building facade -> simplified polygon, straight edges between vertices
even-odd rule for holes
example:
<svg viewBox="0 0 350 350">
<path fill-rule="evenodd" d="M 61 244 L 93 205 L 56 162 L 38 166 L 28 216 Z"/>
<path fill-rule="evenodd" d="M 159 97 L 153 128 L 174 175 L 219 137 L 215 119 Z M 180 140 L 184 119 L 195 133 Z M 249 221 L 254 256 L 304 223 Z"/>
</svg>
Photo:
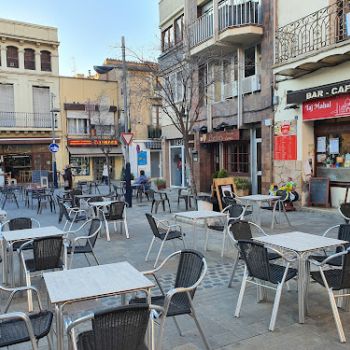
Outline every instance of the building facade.
<svg viewBox="0 0 350 350">
<path fill-rule="evenodd" d="M 221 169 L 226 169 L 229 175 L 249 178 L 252 184 L 252 192 L 257 193 L 267 189 L 272 181 L 272 140 L 273 98 L 272 89 L 273 75 L 271 69 L 273 61 L 273 2 L 265 0 L 215 0 L 207 1 L 187 0 L 179 1 L 161 0 L 159 3 L 162 53 L 159 58 L 159 63 L 169 77 L 174 75 L 174 92 L 176 88 L 178 68 L 176 62 L 177 58 L 182 56 L 198 62 L 197 78 L 204 90 L 197 93 L 203 94 L 199 117 L 193 129 L 193 138 L 191 150 L 194 171 L 198 190 L 209 191 L 214 174 Z M 170 122 L 163 124 L 163 134 L 166 139 L 164 149 L 164 171 L 168 184 L 175 187 L 188 185 L 188 170 L 186 166 L 182 136 Z"/>
<path fill-rule="evenodd" d="M 3 170 L 16 182 L 30 182 L 40 178 L 36 174 L 43 172 L 50 178 L 52 174 L 52 156 L 48 147 L 52 141 L 53 133 L 53 128 L 55 128 L 56 143 L 61 146 L 62 131 L 61 126 L 61 119 L 59 113 L 54 114 L 50 111 L 59 107 L 59 63 L 58 49 L 59 45 L 56 28 L 26 23 L 10 20 L 0 19 L 0 158 Z M 62 167 L 62 146 L 56 156 L 58 167 Z"/>
<path fill-rule="evenodd" d="M 278 183 L 290 177 L 297 183 L 298 190 L 302 193 L 302 204 L 309 204 L 309 181 L 311 176 L 328 179 L 330 184 L 330 204 L 335 207 L 350 198 L 345 198 L 346 188 L 350 183 L 350 55 L 350 2 L 346 0 L 331 1 L 327 0 L 294 1 L 290 2 L 279 0 L 276 7 L 276 31 L 274 72 L 276 81 L 275 94 L 279 102 L 275 112 L 274 159 L 274 180 Z"/>
<path fill-rule="evenodd" d="M 123 157 L 122 150 L 119 139 L 119 130 L 118 130 L 120 107 L 119 108 L 118 94 L 119 84 L 115 81 L 111 81 L 99 80 L 92 77 L 60 77 L 60 92 L 62 127 L 63 138 L 62 139 L 62 146 L 65 150 L 64 155 L 64 164 L 71 164 L 75 182 L 80 181 L 94 180 L 101 181 L 104 163 L 106 165 L 106 156 L 108 156 L 111 168 L 111 179 L 119 179 L 121 174 L 123 163 Z"/>
</svg>

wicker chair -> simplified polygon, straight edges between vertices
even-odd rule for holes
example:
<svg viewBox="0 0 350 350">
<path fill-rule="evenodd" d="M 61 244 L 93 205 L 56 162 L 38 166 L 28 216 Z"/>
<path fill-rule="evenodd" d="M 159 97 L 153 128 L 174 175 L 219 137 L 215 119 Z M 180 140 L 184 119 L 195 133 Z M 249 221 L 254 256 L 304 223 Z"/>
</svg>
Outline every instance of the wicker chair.
<svg viewBox="0 0 350 350">
<path fill-rule="evenodd" d="M 107 350 L 147 350 L 145 343 L 145 337 L 150 318 L 151 312 L 150 307 L 146 304 L 121 306 L 95 312 L 74 321 L 67 327 L 67 331 L 70 347 L 79 350 L 96 350 L 100 349 Z M 85 331 L 75 336 L 75 327 L 90 320 L 92 325 L 92 330 Z M 153 333 L 151 343 L 153 344 Z"/>
<path fill-rule="evenodd" d="M 283 289 L 284 283 L 293 278 L 297 275 L 297 270 L 293 268 L 290 268 L 290 264 L 297 260 L 288 258 L 280 252 L 275 251 L 279 256 L 285 260 L 285 266 L 282 266 L 270 263 L 269 253 L 263 245 L 250 240 L 239 240 L 238 244 L 241 255 L 245 262 L 245 269 L 240 291 L 235 312 L 235 317 L 239 317 L 247 282 L 266 288 L 266 281 L 273 285 L 277 285 L 277 287 L 268 286 L 269 289 L 276 289 L 275 298 L 269 328 L 270 331 L 274 331 L 281 295 Z"/>
<path fill-rule="evenodd" d="M 61 269 L 65 266 L 61 258 L 63 254 L 65 261 L 66 259 L 66 255 L 63 243 L 63 236 L 49 236 L 51 237 L 38 238 L 27 242 L 22 245 L 19 250 L 22 264 L 20 266 L 21 270 L 20 275 L 23 276 L 23 270 L 27 287 L 31 286 L 31 277 L 37 276 L 41 276 L 43 271 Z M 32 256 L 28 258 L 25 255 L 25 247 L 32 244 Z M 32 304 L 32 298 L 31 291 L 28 291 L 28 302 L 29 308 Z"/>
<path fill-rule="evenodd" d="M 339 206 L 338 210 L 340 214 L 344 219 L 347 224 L 350 222 L 350 203 L 343 203 Z"/>
<path fill-rule="evenodd" d="M 127 204 L 125 202 L 117 201 L 113 201 L 108 207 L 107 212 L 105 212 L 101 209 L 99 209 L 100 212 L 103 218 L 104 218 L 107 238 L 109 241 L 109 229 L 108 224 L 113 221 L 115 231 L 117 230 L 116 226 L 117 222 L 120 222 L 124 227 L 126 238 L 128 239 L 130 238 L 128 229 L 126 212 L 126 208 Z"/>
<path fill-rule="evenodd" d="M 255 223 L 247 221 L 240 220 L 230 224 L 228 231 L 229 231 L 229 236 L 235 244 L 235 249 L 236 253 L 234 258 L 233 269 L 230 280 L 228 285 L 229 289 L 232 285 L 232 284 L 238 264 L 240 256 L 240 252 L 237 246 L 237 242 L 240 240 L 252 240 L 253 236 L 252 227 L 257 231 L 259 235 L 267 235 L 263 229 Z M 269 260 L 279 259 L 280 255 L 273 252 L 268 253 Z"/>
<path fill-rule="evenodd" d="M 157 305 L 163 308 L 160 317 L 160 326 L 158 344 L 157 349 L 161 349 L 162 341 L 164 333 L 165 323 L 167 317 L 173 317 L 178 331 L 181 337 L 182 333 L 175 316 L 186 315 L 190 315 L 194 320 L 204 343 L 206 349 L 211 349 L 197 318 L 193 303 L 193 299 L 197 288 L 203 280 L 207 270 L 207 264 L 205 259 L 201 253 L 194 250 L 183 250 L 174 253 L 167 257 L 158 268 L 152 271 L 143 272 L 146 275 L 150 275 L 154 276 L 156 282 L 161 292 L 161 295 L 151 297 L 151 305 Z M 156 276 L 156 273 L 165 266 L 170 259 L 179 256 L 179 260 L 174 287 L 166 293 L 165 293 Z M 136 303 L 145 303 L 145 298 L 135 298 L 130 301 L 131 304 Z"/>
<path fill-rule="evenodd" d="M 340 341 L 346 343 L 346 339 L 337 307 L 335 298 L 342 297 L 350 297 L 349 288 L 350 290 L 350 247 L 346 250 L 335 254 L 326 258 L 324 261 L 320 262 L 313 260 L 310 261 L 319 268 L 319 271 L 311 272 L 311 277 L 318 283 L 327 289 L 329 299 L 337 329 Z M 329 269 L 326 265 L 333 265 L 332 260 L 336 261 L 341 257 L 341 268 L 337 267 L 334 269 Z M 335 294 L 332 292 L 341 290 L 347 290 L 345 293 Z"/>
<path fill-rule="evenodd" d="M 48 340 L 48 349 L 53 349 L 51 336 L 50 335 L 50 331 L 53 318 L 52 312 L 43 309 L 39 293 L 37 289 L 33 287 L 7 288 L 0 286 L 0 291 L 2 292 L 11 293 L 4 309 L 4 314 L 0 315 L 0 348 L 27 342 L 31 342 L 31 346 L 32 350 L 38 350 L 38 341 L 46 336 Z M 14 297 L 20 292 L 29 290 L 37 296 L 39 310 L 28 314 L 19 311 L 11 312 L 8 311 Z"/>
<path fill-rule="evenodd" d="M 71 256 L 69 264 L 69 269 L 73 268 L 72 267 L 74 254 L 84 254 L 85 257 L 89 265 L 91 265 L 87 256 L 87 254 L 91 254 L 95 260 L 96 264 L 99 265 L 99 262 L 94 252 L 94 248 L 97 238 L 102 226 L 102 222 L 99 218 L 95 218 L 86 222 L 78 229 L 74 231 L 68 232 L 65 237 L 65 241 L 70 243 L 67 247 L 67 254 L 70 254 Z M 90 224 L 89 231 L 88 229 L 88 234 L 84 236 L 80 235 L 69 240 L 69 235 L 76 235 L 80 233 L 85 227 L 89 225 Z M 85 241 L 85 244 L 83 245 L 78 244 L 79 241 Z"/>
<path fill-rule="evenodd" d="M 184 248 L 186 248 L 184 238 L 184 234 L 182 233 L 182 229 L 180 225 L 169 225 L 168 220 L 156 221 L 155 217 L 148 213 L 145 213 L 146 217 L 153 233 L 153 237 L 146 255 L 145 261 L 147 261 L 155 240 L 158 239 L 162 242 L 158 252 L 154 265 L 154 267 L 156 266 L 165 243 L 167 241 L 178 239 L 182 240 Z"/>
<path fill-rule="evenodd" d="M 320 255 L 313 255 L 309 258 L 311 259 L 320 262 L 322 262 L 331 255 L 335 254 L 334 253 L 338 253 L 344 250 L 344 248 L 347 249 L 350 245 L 350 224 L 339 224 L 341 225 L 336 225 L 331 227 L 325 231 L 323 235 L 324 237 L 328 236 L 331 232 L 338 228 L 337 237 L 338 240 L 348 241 L 349 243 L 348 244 L 344 244 L 344 246 L 337 247 L 335 252 L 334 251 L 330 253 L 325 251 L 324 250 L 324 254 Z M 342 264 L 342 256 L 339 256 L 330 260 L 329 261 L 329 265 L 334 266 L 341 266 Z"/>
</svg>

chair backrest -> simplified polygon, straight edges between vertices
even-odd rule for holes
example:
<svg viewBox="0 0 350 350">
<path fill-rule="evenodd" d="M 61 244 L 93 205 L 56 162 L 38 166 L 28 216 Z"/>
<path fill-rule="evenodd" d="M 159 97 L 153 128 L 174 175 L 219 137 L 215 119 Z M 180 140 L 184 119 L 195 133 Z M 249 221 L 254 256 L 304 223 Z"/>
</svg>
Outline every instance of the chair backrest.
<svg viewBox="0 0 350 350">
<path fill-rule="evenodd" d="M 32 219 L 30 218 L 24 217 L 20 217 L 18 218 L 14 218 L 9 220 L 8 225 L 10 231 L 27 229 L 31 229 L 32 227 Z"/>
<path fill-rule="evenodd" d="M 278 190 L 276 193 L 276 195 L 282 197 L 278 200 L 285 202 L 284 201 L 288 200 L 289 196 L 289 193 L 285 190 Z"/>
<path fill-rule="evenodd" d="M 92 237 L 87 240 L 91 243 L 91 247 L 94 247 L 98 236 L 98 234 L 102 226 L 102 221 L 98 218 L 93 218 L 91 221 L 90 228 L 89 226 L 88 236 L 94 235 Z M 87 243 L 86 241 L 86 245 L 89 245 L 88 241 Z"/>
<path fill-rule="evenodd" d="M 202 273 L 204 265 L 204 256 L 200 252 L 193 250 L 186 249 L 181 251 L 180 256 L 175 282 L 175 288 L 182 287 L 189 287 L 196 283 L 200 277 Z M 178 298 L 182 296 L 188 303 L 186 293 L 179 293 Z M 190 292 L 192 299 L 195 293 L 195 289 Z"/>
<path fill-rule="evenodd" d="M 233 205 L 237 203 L 236 199 L 234 198 L 236 197 L 224 196 L 222 198 L 222 202 L 223 202 L 225 206 Z"/>
<path fill-rule="evenodd" d="M 267 249 L 262 244 L 255 242 L 251 240 L 239 240 L 238 244 L 240 251 L 242 257 L 245 262 L 250 276 L 266 281 L 269 281 L 270 279 L 269 259 Z"/>
<path fill-rule="evenodd" d="M 144 343 L 146 331 L 148 326 L 150 314 L 149 306 L 146 304 L 140 304 L 136 305 L 129 305 L 95 312 L 92 321 L 92 333 L 90 337 L 82 337 L 78 342 L 78 349 L 85 350 L 90 349 L 117 350 L 134 350 L 147 349 Z"/>
<path fill-rule="evenodd" d="M 58 204 L 60 209 L 59 214 L 59 221 L 60 223 L 63 217 L 63 216 L 67 219 L 65 220 L 71 221 L 71 219 L 68 213 L 68 211 L 62 200 L 59 200 L 58 198 Z"/>
<path fill-rule="evenodd" d="M 60 266 L 60 260 L 62 252 L 63 246 L 63 236 L 53 236 L 51 237 L 47 237 L 35 239 L 34 238 L 33 245 L 34 267 L 36 271 L 40 271 L 45 270 L 59 268 Z"/>
<path fill-rule="evenodd" d="M 159 229 L 154 218 L 151 214 L 147 213 L 145 214 L 152 231 L 153 235 L 158 238 L 160 238 L 160 234 Z"/>
<path fill-rule="evenodd" d="M 229 217 L 232 218 L 239 219 L 242 215 L 244 211 L 244 206 L 236 203 L 237 204 L 232 204 L 227 207 L 227 210 L 229 214 Z"/>
<path fill-rule="evenodd" d="M 341 289 L 349 289 L 350 287 L 350 250 L 348 247 L 347 254 L 343 256 L 342 263 L 342 272 L 339 279 L 338 284 L 338 288 Z"/>
<path fill-rule="evenodd" d="M 101 196 L 95 196 L 90 198 L 89 197 L 88 202 L 101 202 L 103 201 L 103 197 Z"/>
<path fill-rule="evenodd" d="M 344 244 L 344 246 L 342 247 L 337 247 L 336 252 L 341 252 L 343 249 L 343 247 L 347 248 L 350 246 L 350 229 L 350 224 L 340 224 L 339 226 L 337 239 L 338 238 L 340 240 L 347 241 L 349 242 L 348 244 Z"/>
<path fill-rule="evenodd" d="M 114 201 L 116 202 L 112 202 L 109 206 L 108 213 L 108 219 L 112 221 L 113 220 L 122 220 L 124 217 L 124 212 L 126 204 L 122 201 Z"/>
<path fill-rule="evenodd" d="M 350 221 L 350 203 L 342 203 L 339 208 L 339 210 L 343 216 L 349 219 Z"/>
<path fill-rule="evenodd" d="M 251 228 L 249 222 L 241 220 L 236 222 L 235 222 L 230 225 L 230 230 L 233 236 L 233 237 L 236 241 L 243 240 L 251 240 L 252 238 L 252 233 Z"/>
</svg>

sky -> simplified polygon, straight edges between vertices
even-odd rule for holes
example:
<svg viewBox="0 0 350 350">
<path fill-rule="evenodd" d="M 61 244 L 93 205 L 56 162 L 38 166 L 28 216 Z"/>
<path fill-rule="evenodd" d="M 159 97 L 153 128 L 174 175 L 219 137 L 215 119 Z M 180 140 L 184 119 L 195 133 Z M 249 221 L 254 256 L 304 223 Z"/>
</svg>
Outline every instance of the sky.
<svg viewBox="0 0 350 350">
<path fill-rule="evenodd" d="M 160 45 L 158 22 L 158 0 L 30 0 L 16 0 L 10 1 L 0 0 L 1 6 L 0 17 L 15 20 L 50 26 L 58 28 L 59 46 L 60 75 L 70 76 L 79 73 L 88 74 L 88 70 L 94 73 L 93 66 L 102 64 L 105 58 L 121 58 L 121 36 L 125 35 L 127 60 L 133 60 L 136 56 L 155 60 L 159 54 L 158 50 Z"/>
</svg>

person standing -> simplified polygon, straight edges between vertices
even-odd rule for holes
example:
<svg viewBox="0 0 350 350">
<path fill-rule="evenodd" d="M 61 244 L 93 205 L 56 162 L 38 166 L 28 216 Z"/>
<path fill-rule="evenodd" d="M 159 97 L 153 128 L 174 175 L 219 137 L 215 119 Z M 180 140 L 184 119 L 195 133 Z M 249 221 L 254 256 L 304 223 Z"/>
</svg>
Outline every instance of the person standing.
<svg viewBox="0 0 350 350">
<path fill-rule="evenodd" d="M 64 176 L 63 176 L 65 183 L 65 189 L 71 190 L 73 187 L 73 177 L 71 169 L 71 165 L 70 164 L 66 166 L 64 172 Z"/>
<path fill-rule="evenodd" d="M 107 164 L 104 164 L 103 167 L 102 177 L 101 182 L 106 184 L 107 186 L 108 184 L 108 168 Z"/>
</svg>

